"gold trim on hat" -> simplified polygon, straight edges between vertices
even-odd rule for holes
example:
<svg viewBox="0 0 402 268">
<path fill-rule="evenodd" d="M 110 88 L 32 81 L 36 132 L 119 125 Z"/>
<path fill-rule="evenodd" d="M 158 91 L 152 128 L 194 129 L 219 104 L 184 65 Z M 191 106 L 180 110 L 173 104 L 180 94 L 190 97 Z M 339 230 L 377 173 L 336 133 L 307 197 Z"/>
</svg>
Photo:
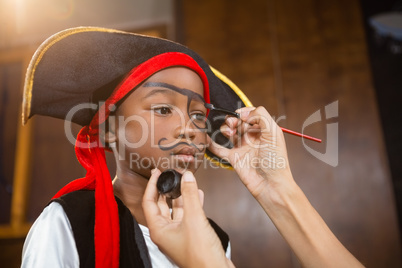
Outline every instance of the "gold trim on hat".
<svg viewBox="0 0 402 268">
<path fill-rule="evenodd" d="M 225 168 L 226 169 L 233 170 L 233 167 L 229 165 L 227 165 L 209 156 L 205 153 L 204 156 L 206 159 L 215 165 L 219 167 Z"/>
<path fill-rule="evenodd" d="M 24 126 L 31 115 L 32 90 L 34 79 L 35 72 L 38 65 L 41 60 L 46 52 L 50 48 L 59 41 L 69 36 L 78 33 L 95 31 L 93 32 L 107 32 L 114 33 L 131 34 L 126 32 L 111 29 L 96 27 L 77 27 L 64 30 L 53 35 L 43 42 L 40 46 L 36 51 L 31 60 L 26 73 L 25 80 L 23 95 L 22 116 L 22 122 Z"/>
<path fill-rule="evenodd" d="M 253 107 L 253 105 L 251 102 L 238 86 L 234 83 L 228 78 L 220 72 L 211 66 L 210 67 L 211 69 L 215 75 L 216 76 L 222 81 L 228 85 L 239 97 L 242 100 L 246 107 Z M 211 157 L 204 153 L 204 157 L 211 162 L 216 165 L 227 169 L 233 169 L 233 167 L 225 164 Z"/>
<path fill-rule="evenodd" d="M 228 78 L 217 70 L 211 66 L 210 67 L 211 69 L 215 75 L 216 76 L 230 87 L 231 87 L 234 92 L 238 95 L 245 105 L 247 107 L 253 107 L 253 105 L 251 102 L 238 86 L 234 83 Z"/>
</svg>

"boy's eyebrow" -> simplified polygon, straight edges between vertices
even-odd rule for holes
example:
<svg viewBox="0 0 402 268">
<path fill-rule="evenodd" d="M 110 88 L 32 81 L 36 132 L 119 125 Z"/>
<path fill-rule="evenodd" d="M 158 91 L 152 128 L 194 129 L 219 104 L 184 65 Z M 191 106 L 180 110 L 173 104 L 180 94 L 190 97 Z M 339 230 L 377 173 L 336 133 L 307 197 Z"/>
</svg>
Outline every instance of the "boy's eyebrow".
<svg viewBox="0 0 402 268">
<path fill-rule="evenodd" d="M 174 94 L 172 91 L 164 89 L 155 89 L 153 90 L 152 90 L 146 94 L 143 98 L 144 99 L 148 98 L 154 95 L 161 94 L 168 94 L 170 95 Z"/>
<path fill-rule="evenodd" d="M 179 88 L 173 85 L 167 83 L 161 82 L 147 82 L 142 86 L 147 87 L 161 87 L 169 89 L 179 93 L 186 96 L 191 97 L 195 96 L 197 98 L 201 100 L 199 101 L 205 102 L 203 96 L 202 96 L 199 94 L 188 89 L 183 88 Z M 158 93 L 164 90 L 156 90 L 152 91 L 148 94 L 145 96 L 147 97 L 156 93 Z"/>
</svg>

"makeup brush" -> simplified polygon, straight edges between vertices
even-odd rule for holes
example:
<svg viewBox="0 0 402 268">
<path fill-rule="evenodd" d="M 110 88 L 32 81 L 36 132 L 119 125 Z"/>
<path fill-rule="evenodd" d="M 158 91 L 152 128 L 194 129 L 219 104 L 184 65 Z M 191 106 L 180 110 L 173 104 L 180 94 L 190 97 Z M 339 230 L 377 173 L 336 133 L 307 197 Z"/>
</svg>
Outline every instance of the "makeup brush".
<svg viewBox="0 0 402 268">
<path fill-rule="evenodd" d="M 206 108 L 212 111 L 216 111 L 224 113 L 230 116 L 233 116 L 237 118 L 240 118 L 240 114 L 232 111 L 227 110 L 222 108 L 216 107 L 212 104 L 208 103 L 206 103 L 204 104 Z M 283 132 L 297 136 L 303 138 L 311 140 L 317 142 L 321 143 L 322 141 L 323 140 L 313 137 L 294 131 L 281 127 L 279 128 L 281 128 Z"/>
</svg>

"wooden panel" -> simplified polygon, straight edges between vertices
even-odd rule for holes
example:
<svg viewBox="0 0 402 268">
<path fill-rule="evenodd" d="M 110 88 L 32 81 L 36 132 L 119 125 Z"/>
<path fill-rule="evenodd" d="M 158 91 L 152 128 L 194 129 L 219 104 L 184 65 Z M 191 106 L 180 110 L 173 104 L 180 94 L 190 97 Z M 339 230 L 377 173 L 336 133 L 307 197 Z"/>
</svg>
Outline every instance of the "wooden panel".
<svg viewBox="0 0 402 268">
<path fill-rule="evenodd" d="M 338 123 L 339 131 L 338 144 L 339 164 L 335 167 L 326 164 L 309 153 L 299 138 L 286 136 L 292 169 L 296 180 L 320 214 L 344 245 L 366 265 L 376 267 L 397 267 L 401 266 L 399 235 L 395 210 L 394 198 L 392 193 L 366 51 L 359 1 L 323 1 L 313 0 L 291 1 L 243 1 L 209 1 L 184 1 L 185 34 L 187 45 L 200 53 L 211 64 L 237 83 L 256 105 L 265 105 L 273 116 L 285 115 L 286 119 L 279 124 L 295 130 L 301 130 L 306 119 L 315 112 L 321 110 L 321 116 L 325 117 L 324 109 L 326 105 L 338 100 L 339 117 L 321 121 L 306 128 L 307 133 L 325 139 L 323 144 L 305 143 L 311 148 L 322 153 L 326 152 L 326 126 L 330 123 Z M 262 210 L 240 183 L 233 172 L 209 168 L 198 171 L 197 176 L 200 185 L 206 193 L 205 207 L 208 216 L 216 220 L 230 234 L 233 248 L 232 257 L 237 267 L 299 267 L 298 262 Z"/>
<path fill-rule="evenodd" d="M 297 129 L 311 113 L 333 101 L 339 101 L 339 166 L 333 169 L 307 154 L 297 139 L 288 139 L 292 148 L 291 159 L 295 164 L 302 161 L 305 163 L 293 165 L 293 170 L 302 187 L 314 205 L 341 241 L 360 259 L 367 265 L 376 267 L 388 262 L 389 266 L 400 264 L 400 251 L 394 201 L 386 162 L 374 93 L 372 86 L 363 30 L 361 22 L 360 8 L 357 1 L 305 1 L 295 2 L 285 1 L 277 5 L 276 14 L 287 14 L 287 16 L 278 16 L 278 28 L 283 33 L 279 39 L 280 54 L 283 63 L 282 70 L 286 109 L 289 114 L 288 127 Z M 324 122 L 320 125 L 322 134 L 325 138 L 325 124 L 330 122 Z M 296 70 L 288 65 L 293 62 L 297 66 L 304 66 Z M 299 46 L 297 52 L 293 48 L 295 43 Z M 325 151 L 324 143 L 318 150 Z M 288 31 L 284 29 L 297 29 L 297 31 Z M 390 228 L 384 229 L 384 224 Z M 295 52 L 298 56 L 292 57 Z"/>
<path fill-rule="evenodd" d="M 32 174 L 29 201 L 29 205 L 27 218 L 31 223 L 36 219 L 50 200 L 57 192 L 61 188 L 72 180 L 85 176 L 85 172 L 76 159 L 74 149 L 74 145 L 67 140 L 64 129 L 64 121 L 48 117 L 35 116 L 32 120 L 34 125 L 34 133 L 32 167 Z M 80 128 L 75 125 L 72 132 L 75 137 Z"/>
<path fill-rule="evenodd" d="M 16 62 L 6 63 L 2 62 L 0 66 L 0 126 L 1 130 L 0 137 L 0 209 L 2 212 L 0 215 L 0 224 L 5 224 L 10 223 L 11 203 L 11 199 L 13 179 L 14 175 L 15 151 L 17 139 L 17 134 L 18 125 L 17 120 L 20 118 L 19 113 L 20 110 L 18 106 L 12 105 L 21 99 L 20 84 L 20 79 L 22 76 L 22 65 L 21 61 L 14 61 Z"/>
<path fill-rule="evenodd" d="M 30 124 L 23 128 L 21 124 L 21 110 L 20 105 L 22 97 L 22 82 L 25 76 L 24 71 L 28 64 L 28 60 L 31 51 L 28 49 L 15 48 L 17 49 L 3 50 L 0 54 L 0 77 L 1 89 L 0 108 L 1 142 L 1 165 L 0 169 L 1 177 L 1 185 L 0 210 L 2 211 L 0 229 L 0 238 L 8 238 L 21 237 L 25 236 L 30 225 L 26 223 L 26 198 L 29 187 L 30 167 L 31 131 Z"/>
</svg>

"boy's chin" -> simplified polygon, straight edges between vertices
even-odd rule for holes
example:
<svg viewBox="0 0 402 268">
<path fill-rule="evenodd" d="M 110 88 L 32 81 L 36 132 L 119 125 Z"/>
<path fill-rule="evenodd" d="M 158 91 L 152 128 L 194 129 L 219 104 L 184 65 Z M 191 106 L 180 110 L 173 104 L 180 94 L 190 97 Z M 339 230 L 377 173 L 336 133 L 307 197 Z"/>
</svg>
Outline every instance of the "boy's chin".
<svg viewBox="0 0 402 268">
<path fill-rule="evenodd" d="M 173 169 L 182 174 L 186 171 L 191 171 L 193 173 L 198 169 L 194 166 L 182 167 L 184 166 L 175 166 L 168 169 Z"/>
<path fill-rule="evenodd" d="M 198 169 L 194 167 L 183 168 L 177 167 L 179 168 L 175 168 L 175 170 L 182 174 L 186 171 L 191 171 L 192 173 L 196 173 L 194 172 Z"/>
<path fill-rule="evenodd" d="M 173 169 L 182 174 L 186 171 L 191 171 L 192 173 L 196 172 L 196 171 L 200 166 L 199 164 L 198 166 L 193 163 L 189 164 L 190 163 L 178 163 L 176 162 L 168 167 L 160 168 L 159 168 L 162 172 L 169 169 Z"/>
</svg>

